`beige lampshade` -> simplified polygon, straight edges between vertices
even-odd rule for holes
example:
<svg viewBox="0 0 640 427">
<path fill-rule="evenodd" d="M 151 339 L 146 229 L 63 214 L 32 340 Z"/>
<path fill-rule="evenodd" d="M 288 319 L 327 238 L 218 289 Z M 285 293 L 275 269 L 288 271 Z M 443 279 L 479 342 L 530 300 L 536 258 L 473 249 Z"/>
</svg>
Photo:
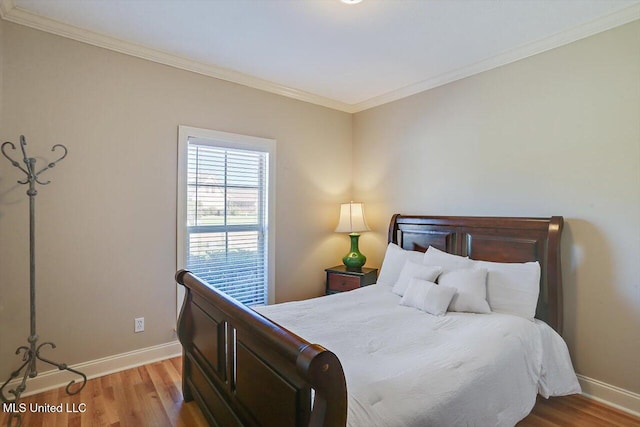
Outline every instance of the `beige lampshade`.
<svg viewBox="0 0 640 427">
<path fill-rule="evenodd" d="M 365 220 L 363 203 L 350 202 L 350 203 L 341 204 L 340 216 L 339 223 L 335 231 L 338 232 L 357 233 L 370 230 Z"/>
</svg>

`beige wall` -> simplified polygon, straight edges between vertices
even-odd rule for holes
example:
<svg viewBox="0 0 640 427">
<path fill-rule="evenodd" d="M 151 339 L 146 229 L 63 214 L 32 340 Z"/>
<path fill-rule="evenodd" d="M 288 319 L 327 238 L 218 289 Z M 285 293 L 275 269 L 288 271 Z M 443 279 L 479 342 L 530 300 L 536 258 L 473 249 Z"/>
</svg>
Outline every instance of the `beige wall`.
<svg viewBox="0 0 640 427">
<path fill-rule="evenodd" d="M 322 293 L 323 269 L 337 262 L 347 246 L 343 237 L 332 232 L 340 203 L 352 195 L 350 167 L 353 163 L 353 196 L 367 203 L 368 221 L 375 230 L 362 236 L 361 246 L 371 265 L 379 265 L 386 239 L 387 222 L 393 212 L 460 215 L 564 215 L 567 221 L 563 237 L 566 337 L 579 373 L 640 393 L 640 333 L 640 134 L 640 23 L 634 23 L 546 53 L 353 116 L 74 42 L 0 20 L 0 141 L 16 141 L 22 132 L 27 136 L 30 151 L 50 160 L 48 149 L 55 143 L 66 143 L 71 155 L 48 175 L 53 184 L 41 188 L 37 200 L 38 286 L 39 334 L 59 345 L 50 357 L 70 364 L 173 341 L 175 295 L 172 278 L 175 266 L 175 221 L 177 126 L 181 124 L 277 139 L 277 300 L 307 298 Z M 19 363 L 13 352 L 28 336 L 28 205 L 23 186 L 16 186 L 17 172 L 0 157 L 0 374 L 4 378 Z M 132 334 L 133 317 L 146 317 L 146 333 Z"/>
<path fill-rule="evenodd" d="M 0 141 L 18 141 L 19 134 L 26 134 L 29 152 L 51 160 L 50 146 L 61 142 L 69 148 L 69 157 L 46 175 L 53 183 L 40 189 L 36 199 L 37 237 L 38 332 L 43 339 L 54 341 L 59 347 L 46 355 L 55 360 L 76 363 L 172 341 L 175 323 L 176 205 L 177 132 L 179 124 L 277 139 L 276 250 L 276 297 L 278 301 L 319 296 L 324 290 L 324 268 L 336 264 L 349 243 L 333 232 L 341 203 L 349 200 L 351 189 L 351 115 L 101 49 L 6 22 L 1 21 L 2 87 Z M 25 344 L 29 331 L 28 306 L 28 200 L 25 186 L 17 186 L 18 172 L 0 157 L 0 377 L 4 379 L 19 364 L 14 349 Z M 133 334 L 133 318 L 145 316 L 146 332 Z"/>
<path fill-rule="evenodd" d="M 4 51 L 4 21 L 0 18 L 0 130 L 3 126 L 2 113 L 2 105 L 3 93 L 4 81 L 3 77 L 4 69 L 3 65 Z"/>
<path fill-rule="evenodd" d="M 565 293 L 565 335 L 578 373 L 636 392 L 640 392 L 640 176 L 640 22 L 636 22 L 518 62 L 355 115 L 354 122 L 354 196 L 366 203 L 369 222 L 376 232 L 363 235 L 362 248 L 374 264 L 380 263 L 390 214 L 397 212 L 406 214 L 564 216 L 567 224 L 562 238 Z"/>
</svg>

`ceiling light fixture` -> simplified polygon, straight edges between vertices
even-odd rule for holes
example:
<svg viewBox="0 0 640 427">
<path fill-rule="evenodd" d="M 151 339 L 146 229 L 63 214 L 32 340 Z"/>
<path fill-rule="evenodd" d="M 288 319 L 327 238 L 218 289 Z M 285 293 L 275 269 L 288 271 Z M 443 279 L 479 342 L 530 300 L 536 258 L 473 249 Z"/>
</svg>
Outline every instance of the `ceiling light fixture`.
<svg viewBox="0 0 640 427">
<path fill-rule="evenodd" d="M 363 0 L 339 0 L 342 2 L 350 5 L 359 3 Z"/>
</svg>

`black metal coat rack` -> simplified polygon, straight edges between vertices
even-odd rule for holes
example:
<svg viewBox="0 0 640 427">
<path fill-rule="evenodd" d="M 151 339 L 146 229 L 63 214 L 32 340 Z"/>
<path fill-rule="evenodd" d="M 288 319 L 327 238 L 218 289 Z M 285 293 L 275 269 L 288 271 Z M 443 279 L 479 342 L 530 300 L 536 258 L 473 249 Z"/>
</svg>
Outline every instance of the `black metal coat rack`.
<svg viewBox="0 0 640 427">
<path fill-rule="evenodd" d="M 27 177 L 23 180 L 16 181 L 20 184 L 28 185 L 30 228 L 30 334 L 27 340 L 30 345 L 18 347 L 15 352 L 16 356 L 22 352 L 22 365 L 15 371 L 11 373 L 9 377 L 0 388 L 0 398 L 3 404 L 12 404 L 12 410 L 7 422 L 7 427 L 19 427 L 22 423 L 21 415 L 18 411 L 18 404 L 22 394 L 26 388 L 27 379 L 37 377 L 36 361 L 39 360 L 56 367 L 60 370 L 67 370 L 82 377 L 82 383 L 77 383 L 73 379 L 66 387 L 66 392 L 70 395 L 79 393 L 85 387 L 87 379 L 86 375 L 69 367 L 64 363 L 57 363 L 41 356 L 42 347 L 49 346 L 55 350 L 56 346 L 53 342 L 45 342 L 38 344 L 39 337 L 36 332 L 36 300 L 35 277 L 35 196 L 37 195 L 36 184 L 47 185 L 50 181 L 40 181 L 39 176 L 45 171 L 52 168 L 67 156 L 68 150 L 63 144 L 55 144 L 50 151 L 55 152 L 58 147 L 62 150 L 62 155 L 56 160 L 48 164 L 37 172 L 35 167 L 36 159 L 27 156 L 25 136 L 20 135 L 20 145 L 23 156 L 24 168 L 20 163 L 9 156 L 6 150 L 9 146 L 12 150 L 16 150 L 16 146 L 11 142 L 4 142 L 0 148 L 2 153 L 11 163 L 15 167 L 21 170 Z M 9 396 L 5 395 L 5 387 L 14 379 L 18 377 L 23 370 L 22 381 L 14 388 L 8 390 Z"/>
</svg>

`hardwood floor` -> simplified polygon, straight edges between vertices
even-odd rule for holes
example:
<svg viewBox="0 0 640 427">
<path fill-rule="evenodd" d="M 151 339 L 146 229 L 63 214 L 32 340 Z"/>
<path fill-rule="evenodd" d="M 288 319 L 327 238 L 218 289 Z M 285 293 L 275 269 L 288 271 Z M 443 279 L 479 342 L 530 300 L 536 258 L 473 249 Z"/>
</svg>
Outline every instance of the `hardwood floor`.
<svg viewBox="0 0 640 427">
<path fill-rule="evenodd" d="M 640 418 L 634 416 L 580 395 L 569 396 L 546 399 L 539 397 L 536 405 L 530 414 L 523 420 L 516 425 L 519 427 L 588 427 L 640 427 Z"/>
<path fill-rule="evenodd" d="M 67 396 L 63 388 L 27 397 L 22 401 L 28 405 L 35 404 L 63 405 L 63 409 L 77 412 L 47 413 L 26 411 L 23 415 L 23 427 L 59 427 L 63 426 L 90 427 L 193 427 L 208 426 L 195 402 L 185 403 L 182 398 L 181 387 L 181 358 L 173 358 L 91 380 L 77 396 Z M 590 427 L 609 426 L 640 427 L 640 419 L 581 396 L 569 396 L 546 400 L 540 398 L 531 414 L 516 426 L 520 427 Z M 6 426 L 8 414 L 0 413 L 0 427 Z M 80 412 L 83 408 L 82 404 L 86 405 L 86 412 Z"/>
<path fill-rule="evenodd" d="M 64 426 L 83 427 L 162 427 L 166 426 L 185 427 L 204 427 L 208 425 L 195 402 L 184 403 L 181 391 L 181 358 L 173 358 L 90 380 L 79 394 L 68 397 L 63 388 L 27 397 L 21 400 L 28 405 L 34 403 L 56 405 L 63 404 L 63 408 L 78 409 L 83 402 L 86 406 L 86 412 L 38 413 L 24 412 L 22 427 L 60 427 Z M 0 426 L 6 426 L 8 415 L 2 412 Z"/>
</svg>

